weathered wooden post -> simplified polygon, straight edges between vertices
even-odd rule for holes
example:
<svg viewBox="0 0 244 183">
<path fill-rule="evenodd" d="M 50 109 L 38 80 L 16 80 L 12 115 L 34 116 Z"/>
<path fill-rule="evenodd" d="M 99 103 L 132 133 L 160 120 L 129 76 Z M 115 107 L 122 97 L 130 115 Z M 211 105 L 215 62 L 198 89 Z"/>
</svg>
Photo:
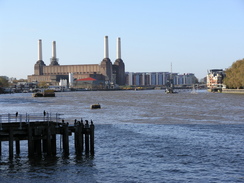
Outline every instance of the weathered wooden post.
<svg viewBox="0 0 244 183">
<path fill-rule="evenodd" d="M 77 155 L 81 155 L 83 151 L 83 131 L 82 133 L 83 129 L 83 122 L 77 121 L 79 122 L 75 122 L 75 145 L 76 153 Z"/>
<path fill-rule="evenodd" d="M 9 158 L 12 159 L 13 157 L 13 130 L 11 127 L 9 130 Z"/>
<path fill-rule="evenodd" d="M 91 121 L 90 130 L 90 151 L 91 155 L 94 155 L 94 127 L 95 129 L 93 122 L 94 121 Z"/>
<path fill-rule="evenodd" d="M 83 120 L 81 120 L 79 133 L 80 133 L 79 139 L 80 143 L 80 146 L 81 150 L 80 148 L 81 154 L 84 150 L 84 136 L 83 138 L 84 133 L 83 135 L 84 127 Z"/>
<path fill-rule="evenodd" d="M 16 154 L 19 155 L 20 153 L 20 141 L 18 140 L 15 141 L 16 149 Z"/>
<path fill-rule="evenodd" d="M 30 121 L 28 124 L 28 156 L 31 157 L 34 155 L 34 146 L 32 134 L 32 128 L 30 124 Z"/>
<path fill-rule="evenodd" d="M 57 149 L 56 140 L 56 134 L 51 135 L 52 139 L 51 137 L 51 141 L 52 155 L 54 155 L 55 156 L 57 152 L 56 149 Z"/>
<path fill-rule="evenodd" d="M 52 149 L 51 144 L 52 146 L 51 141 L 51 129 L 49 128 L 51 128 L 49 124 L 50 123 L 47 123 L 46 130 L 47 139 L 46 137 L 47 143 L 47 154 L 49 157 L 52 153 Z"/>
<path fill-rule="evenodd" d="M 89 154 L 89 127 L 88 120 L 84 120 L 86 121 L 85 128 L 85 153 L 88 154 Z"/>
<path fill-rule="evenodd" d="M 50 138 L 51 146 L 51 153 L 52 155 L 56 155 L 56 151 L 57 147 L 56 142 L 56 124 L 54 123 L 52 123 L 50 129 L 50 136 L 51 140 Z"/>
<path fill-rule="evenodd" d="M 35 139 L 34 141 L 33 139 L 34 145 L 34 152 L 37 156 L 41 156 L 42 155 L 42 151 L 41 147 L 42 143 L 41 144 L 41 139 Z M 40 138 L 40 137 L 41 136 L 37 137 Z"/>
<path fill-rule="evenodd" d="M 68 128 L 68 123 L 63 123 L 63 135 L 62 133 L 63 137 L 63 152 L 64 156 L 68 156 L 69 154 L 69 143 Z"/>
</svg>

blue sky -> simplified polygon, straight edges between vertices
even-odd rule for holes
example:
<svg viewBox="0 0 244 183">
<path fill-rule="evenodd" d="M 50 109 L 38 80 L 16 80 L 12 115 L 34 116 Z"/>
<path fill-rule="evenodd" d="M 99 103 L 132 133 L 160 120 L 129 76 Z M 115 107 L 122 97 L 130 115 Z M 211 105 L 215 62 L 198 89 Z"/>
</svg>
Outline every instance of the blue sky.
<svg viewBox="0 0 244 183">
<path fill-rule="evenodd" d="M 112 63 L 116 58 L 116 38 L 121 36 L 122 57 L 127 72 L 159 72 L 170 71 L 170 65 L 173 64 L 173 72 L 180 73 L 194 73 L 200 79 L 206 76 L 208 69 L 224 69 L 230 67 L 233 62 L 244 57 L 244 0 L 123 0 L 119 1 L 111 0 L 68 0 L 43 0 L 39 1 L 27 0 L 0 0 L 0 75 L 5 75 L 9 77 L 24 78 L 34 73 L 34 65 L 37 60 L 37 45 L 38 39 L 42 39 L 43 55 L 43 60 L 48 66 L 52 52 L 52 41 L 56 40 L 57 48 L 57 56 L 61 65 L 91 64 L 99 64 L 103 58 L 103 46 L 104 36 L 109 36 L 109 56 Z"/>
</svg>

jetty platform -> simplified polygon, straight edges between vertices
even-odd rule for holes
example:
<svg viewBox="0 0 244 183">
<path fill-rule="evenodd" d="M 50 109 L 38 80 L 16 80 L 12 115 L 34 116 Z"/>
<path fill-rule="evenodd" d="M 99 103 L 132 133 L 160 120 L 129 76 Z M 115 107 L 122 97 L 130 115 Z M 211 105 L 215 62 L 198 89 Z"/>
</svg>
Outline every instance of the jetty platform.
<svg viewBox="0 0 244 183">
<path fill-rule="evenodd" d="M 94 156 L 94 131 L 95 127 L 91 119 L 90 123 L 88 120 L 83 121 L 82 119 L 79 121 L 75 119 L 73 124 L 70 124 L 60 117 L 61 114 L 52 114 L 44 112 L 45 113 L 27 114 L 4 114 L 0 115 L 0 156 L 2 156 L 2 141 L 8 141 L 9 157 L 11 160 L 14 156 L 14 148 L 16 156 L 20 154 L 20 142 L 25 140 L 28 141 L 28 157 L 47 155 L 45 156 L 56 156 L 57 152 L 57 135 L 60 135 L 60 143 L 62 147 L 62 152 L 63 156 L 69 156 L 69 142 L 70 144 L 69 136 L 74 135 L 74 142 L 73 140 L 76 155 L 89 154 Z"/>
</svg>

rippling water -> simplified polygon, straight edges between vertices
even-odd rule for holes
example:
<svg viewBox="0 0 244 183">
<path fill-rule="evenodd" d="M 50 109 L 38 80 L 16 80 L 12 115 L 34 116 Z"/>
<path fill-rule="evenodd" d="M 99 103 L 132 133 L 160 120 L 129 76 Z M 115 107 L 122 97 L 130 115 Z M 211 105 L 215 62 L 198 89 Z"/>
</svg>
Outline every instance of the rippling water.
<svg viewBox="0 0 244 183">
<path fill-rule="evenodd" d="M 196 94 L 192 94 L 188 91 L 182 91 L 177 94 L 167 95 L 160 90 L 149 90 L 145 91 L 96 91 L 57 93 L 55 98 L 32 98 L 30 94 L 22 94 L 0 95 L 0 113 L 28 113 L 48 111 L 52 113 L 63 113 L 65 120 L 71 122 L 75 119 L 93 119 L 95 126 L 95 157 L 84 156 L 76 157 L 71 143 L 69 159 L 63 158 L 60 151 L 56 157 L 48 159 L 27 159 L 27 142 L 21 142 L 21 155 L 12 160 L 8 160 L 8 150 L 6 142 L 2 142 L 2 156 L 0 160 L 0 182 L 109 182 L 236 182 L 244 182 L 244 95 L 223 94 L 200 91 Z M 103 109 L 92 110 L 88 107 L 94 103 L 100 103 Z M 74 138 L 70 137 L 70 142 Z"/>
</svg>

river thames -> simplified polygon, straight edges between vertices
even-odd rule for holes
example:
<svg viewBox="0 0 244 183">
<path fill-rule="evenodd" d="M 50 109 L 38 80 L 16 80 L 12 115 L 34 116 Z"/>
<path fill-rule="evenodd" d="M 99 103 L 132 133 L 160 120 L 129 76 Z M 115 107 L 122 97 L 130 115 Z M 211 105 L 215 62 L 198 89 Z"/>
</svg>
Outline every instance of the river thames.
<svg viewBox="0 0 244 183">
<path fill-rule="evenodd" d="M 0 160 L 0 182 L 8 183 L 12 182 L 25 183 L 83 182 L 95 182 L 99 183 L 106 182 L 163 182 L 167 183 L 184 182 L 196 182 L 200 183 L 211 182 L 244 182 L 244 95 L 233 94 L 211 93 L 204 91 L 198 91 L 196 95 L 188 91 L 181 91 L 177 94 L 165 94 L 161 89 L 136 91 L 98 91 L 64 92 L 56 93 L 56 97 L 50 98 L 33 98 L 30 93 L 0 95 L 0 114 L 15 113 L 23 114 L 30 113 L 43 113 L 44 110 L 50 113 L 61 113 L 64 120 L 71 123 L 76 119 L 93 120 L 95 127 L 95 155 L 76 157 L 74 147 L 70 147 L 70 158 L 63 158 L 59 147 L 57 147 L 57 156 L 52 158 L 32 159 L 28 158 L 27 142 L 21 141 L 20 155 L 12 160 L 8 160 L 8 142 L 2 142 L 2 156 Z M 89 105 L 97 103 L 101 104 L 101 109 L 91 110 Z M 73 141 L 72 135 L 69 141 Z"/>
</svg>

